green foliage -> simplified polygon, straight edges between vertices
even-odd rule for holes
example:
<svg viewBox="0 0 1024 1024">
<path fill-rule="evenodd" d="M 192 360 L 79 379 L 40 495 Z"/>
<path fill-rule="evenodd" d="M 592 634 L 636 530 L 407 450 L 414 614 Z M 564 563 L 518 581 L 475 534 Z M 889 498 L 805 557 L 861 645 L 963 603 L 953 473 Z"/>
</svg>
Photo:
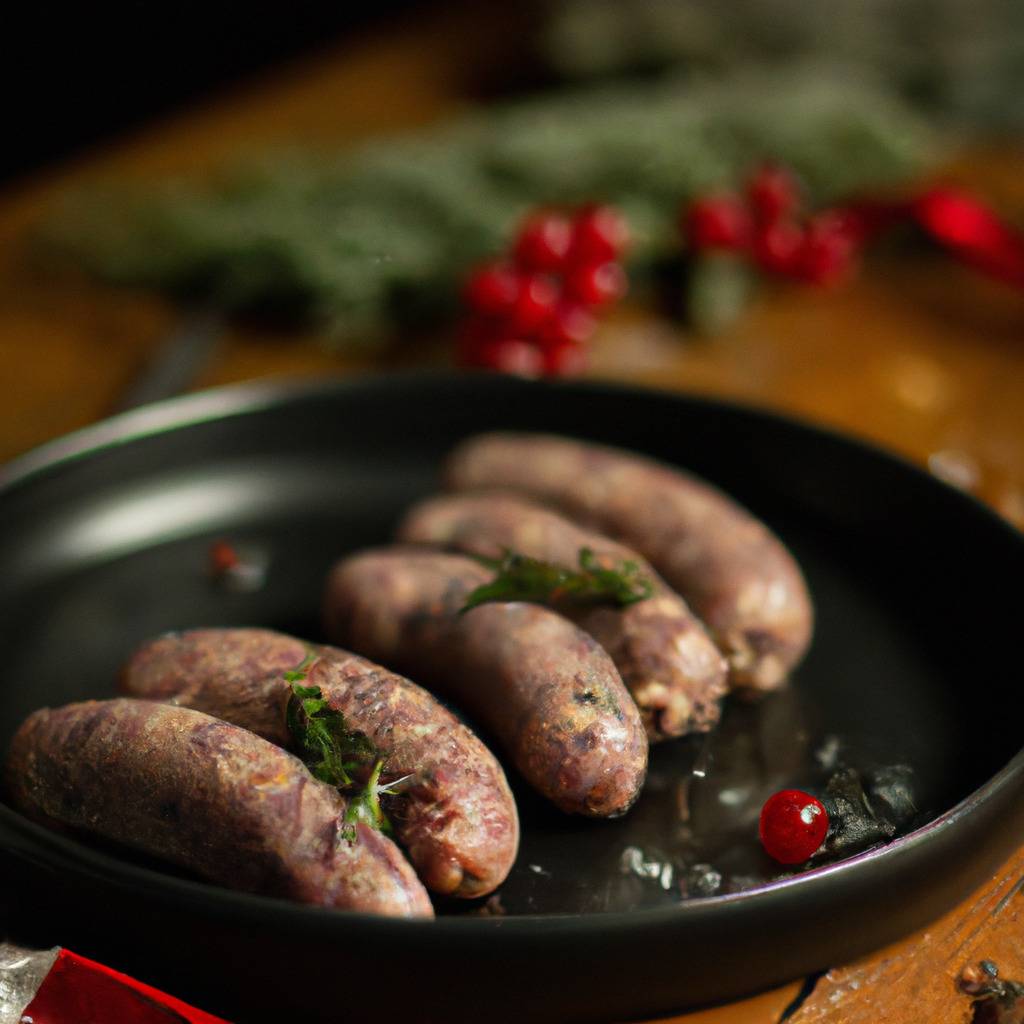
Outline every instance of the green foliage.
<svg viewBox="0 0 1024 1024">
<path fill-rule="evenodd" d="M 812 61 L 820 67 L 844 68 L 854 82 L 869 82 L 938 122 L 969 134 L 1008 132 L 1019 133 L 1024 124 L 1024 6 L 1017 0 L 811 0 L 730 0 L 724 4 L 694 0 L 559 0 L 547 4 L 547 16 L 538 37 L 540 58 L 561 78 L 579 80 L 671 69 L 677 74 L 723 78 L 758 67 L 770 70 Z"/>
<path fill-rule="evenodd" d="M 579 571 L 568 569 L 509 551 L 500 560 L 488 562 L 497 572 L 494 580 L 475 589 L 468 596 L 461 612 L 465 612 L 483 603 L 501 601 L 523 601 L 554 606 L 604 604 L 610 604 L 622 607 L 650 597 L 653 591 L 652 583 L 643 575 L 635 562 L 625 561 L 613 569 L 601 567 L 590 548 L 582 548 L 579 552 Z"/>
<path fill-rule="evenodd" d="M 122 187 L 73 199 L 53 218 L 45 240 L 54 251 L 109 281 L 151 287 L 231 311 L 256 311 L 325 327 L 333 345 L 374 346 L 398 330 L 440 322 L 455 309 L 460 278 L 473 263 L 502 251 L 519 217 L 536 204 L 573 204 L 594 200 L 618 203 L 630 220 L 634 238 L 628 264 L 635 283 L 679 245 L 675 219 L 681 202 L 701 191 L 736 184 L 759 162 L 769 157 L 790 165 L 806 179 L 816 202 L 903 179 L 919 170 L 929 154 L 928 134 L 908 111 L 869 87 L 810 69 L 703 84 L 680 79 L 557 94 L 478 114 L 421 133 L 382 140 L 351 153 L 300 153 L 250 163 L 203 185 L 181 182 L 131 195 Z"/>
</svg>

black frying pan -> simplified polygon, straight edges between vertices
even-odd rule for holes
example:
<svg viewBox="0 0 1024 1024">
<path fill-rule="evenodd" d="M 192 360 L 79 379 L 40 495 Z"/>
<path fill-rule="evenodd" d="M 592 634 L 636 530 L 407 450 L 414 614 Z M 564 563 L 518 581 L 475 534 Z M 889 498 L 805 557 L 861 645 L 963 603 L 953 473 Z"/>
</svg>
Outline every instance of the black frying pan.
<svg viewBox="0 0 1024 1024">
<path fill-rule="evenodd" d="M 298 385 L 256 385 L 193 396 L 138 410 L 48 446 L 7 467 L 0 492 L 0 729 L 3 742 L 35 707 L 112 694 L 115 670 L 136 643 L 171 627 L 260 623 L 316 638 L 321 579 L 335 557 L 385 539 L 405 506 L 433 489 L 440 457 L 460 437 L 489 428 L 543 429 L 611 442 L 688 466 L 732 493 L 782 534 L 805 568 L 818 609 L 817 639 L 790 692 L 752 707 L 728 706 L 722 728 L 706 747 L 690 739 L 658 748 L 642 802 L 620 822 L 574 822 L 542 807 L 515 781 L 526 833 L 516 870 L 500 892 L 502 915 L 481 917 L 478 906 L 444 904 L 437 922 L 409 922 L 344 915 L 221 890 L 132 857 L 48 833 L 0 805 L 7 929 L 26 942 L 66 945 L 107 961 L 236 1021 L 331 1020 L 372 1012 L 382 1019 L 607 1021 L 668 1012 L 737 997 L 855 956 L 920 926 L 961 898 L 1024 838 L 1020 741 L 1014 718 L 1021 603 L 1013 598 L 1024 572 L 1022 537 L 973 499 L 866 445 L 770 415 L 714 401 L 591 384 L 532 384 L 489 376 L 410 374 Z M 755 841 L 757 808 L 773 787 L 821 784 L 829 752 L 861 771 L 901 762 L 911 767 L 922 826 L 889 845 L 788 878 L 764 858 Z M 256 549 L 269 560 L 264 586 L 236 592 L 212 583 L 205 567 L 208 545 L 220 537 Z M 697 760 L 711 767 L 703 783 L 691 775 Z M 680 787 L 692 817 L 680 828 Z"/>
</svg>

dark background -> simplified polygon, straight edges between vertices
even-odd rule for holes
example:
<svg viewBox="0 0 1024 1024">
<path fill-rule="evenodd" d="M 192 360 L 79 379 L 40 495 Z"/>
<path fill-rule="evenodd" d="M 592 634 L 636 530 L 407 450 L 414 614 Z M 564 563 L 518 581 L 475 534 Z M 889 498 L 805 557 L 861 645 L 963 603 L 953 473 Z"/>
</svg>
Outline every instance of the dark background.
<svg viewBox="0 0 1024 1024">
<path fill-rule="evenodd" d="M 0 16 L 0 83 L 3 117 L 0 181 L 8 181 L 126 130 L 306 53 L 329 47 L 365 26 L 413 8 L 431 7 L 423 0 L 378 0 L 371 4 L 324 3 L 295 0 L 266 4 L 48 3 L 24 5 L 10 3 Z"/>
</svg>

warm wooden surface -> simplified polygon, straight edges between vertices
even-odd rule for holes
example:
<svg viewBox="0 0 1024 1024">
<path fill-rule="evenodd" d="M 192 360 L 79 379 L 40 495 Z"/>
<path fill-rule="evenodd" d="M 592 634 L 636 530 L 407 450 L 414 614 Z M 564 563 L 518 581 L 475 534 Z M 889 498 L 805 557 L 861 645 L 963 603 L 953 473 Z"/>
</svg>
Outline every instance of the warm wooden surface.
<svg viewBox="0 0 1024 1024">
<path fill-rule="evenodd" d="M 1019 525 L 1024 525 L 1024 296 L 937 259 L 905 265 L 873 263 L 856 283 L 836 293 L 784 288 L 765 293 L 732 332 L 711 341 L 688 338 L 677 328 L 628 310 L 606 327 L 597 347 L 594 374 L 622 380 L 727 395 L 778 408 L 879 441 L 971 488 Z M 59 196 L 90 181 L 203 172 L 252 148 L 285 143 L 352 142 L 370 133 L 420 124 L 454 109 L 460 73 L 485 65 L 496 39 L 485 29 L 470 37 L 443 17 L 430 22 L 377 31 L 198 109 L 158 124 L 123 143 L 26 182 L 0 196 L 0 381 L 5 399 L 0 412 L 0 461 L 106 414 L 175 319 L 175 312 L 152 296 L 113 292 L 84 282 L 53 277 L 30 262 L 25 241 L 31 226 Z M 954 991 L 952 978 L 970 959 L 995 958 L 1006 976 L 1024 978 L 1024 953 L 1016 899 L 993 911 L 1024 869 L 1020 854 L 977 895 L 921 936 L 822 980 L 793 1020 L 847 1024 L 888 1020 L 950 1024 L 968 1019 L 968 1000 Z M 326 354 L 314 336 L 253 336 L 231 331 L 197 384 L 210 385 L 270 375 L 345 372 L 373 365 Z M 1024 211 L 1024 149 L 1005 146 L 996 151 L 969 153 L 948 171 L 1008 210 Z M 688 1024 L 774 1024 L 800 988 L 795 984 L 746 1003 L 677 1019 Z M 442 361 L 446 350 L 434 341 L 378 362 Z"/>
</svg>

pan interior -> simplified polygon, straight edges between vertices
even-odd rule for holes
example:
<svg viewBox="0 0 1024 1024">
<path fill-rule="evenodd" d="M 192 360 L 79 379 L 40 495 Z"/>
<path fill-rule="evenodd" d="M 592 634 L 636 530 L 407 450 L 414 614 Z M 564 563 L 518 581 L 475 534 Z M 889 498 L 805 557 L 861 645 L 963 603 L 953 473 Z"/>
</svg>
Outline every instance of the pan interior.
<svg viewBox="0 0 1024 1024">
<path fill-rule="evenodd" d="M 515 870 L 497 895 L 505 914 L 631 910 L 672 904 L 687 896 L 732 892 L 781 873 L 759 850 L 755 827 L 762 800 L 776 788 L 820 785 L 836 759 L 863 771 L 898 763 L 912 768 L 915 801 L 925 821 L 971 793 L 1014 755 L 1018 744 L 999 705 L 1011 699 L 1000 639 L 1012 636 L 1012 615 L 985 588 L 990 573 L 1007 571 L 1008 542 L 991 517 L 934 481 L 855 445 L 726 407 L 626 393 L 515 387 L 462 388 L 456 405 L 445 386 L 367 395 L 312 393 L 242 415 L 192 425 L 102 449 L 10 487 L 0 514 L 0 641 L 6 677 L 0 698 L 0 737 L 5 745 L 21 720 L 37 707 L 113 695 L 117 669 L 136 644 L 165 630 L 214 625 L 263 625 L 319 639 L 319 596 L 326 571 L 337 557 L 366 545 L 385 543 L 405 506 L 435 489 L 440 458 L 452 442 L 477 430 L 501 427 L 555 430 L 633 447 L 693 468 L 732 492 L 783 536 L 806 572 L 819 616 L 813 648 L 787 691 L 752 705 L 728 701 L 722 726 L 712 737 L 677 740 L 654 749 L 645 794 L 627 817 L 611 822 L 576 821 L 549 810 L 511 774 L 523 818 L 524 842 Z M 209 573 L 209 547 L 225 538 L 264 568 L 251 589 L 227 588 Z M 479 905 L 441 906 L 442 913 L 480 911 Z"/>
</svg>

